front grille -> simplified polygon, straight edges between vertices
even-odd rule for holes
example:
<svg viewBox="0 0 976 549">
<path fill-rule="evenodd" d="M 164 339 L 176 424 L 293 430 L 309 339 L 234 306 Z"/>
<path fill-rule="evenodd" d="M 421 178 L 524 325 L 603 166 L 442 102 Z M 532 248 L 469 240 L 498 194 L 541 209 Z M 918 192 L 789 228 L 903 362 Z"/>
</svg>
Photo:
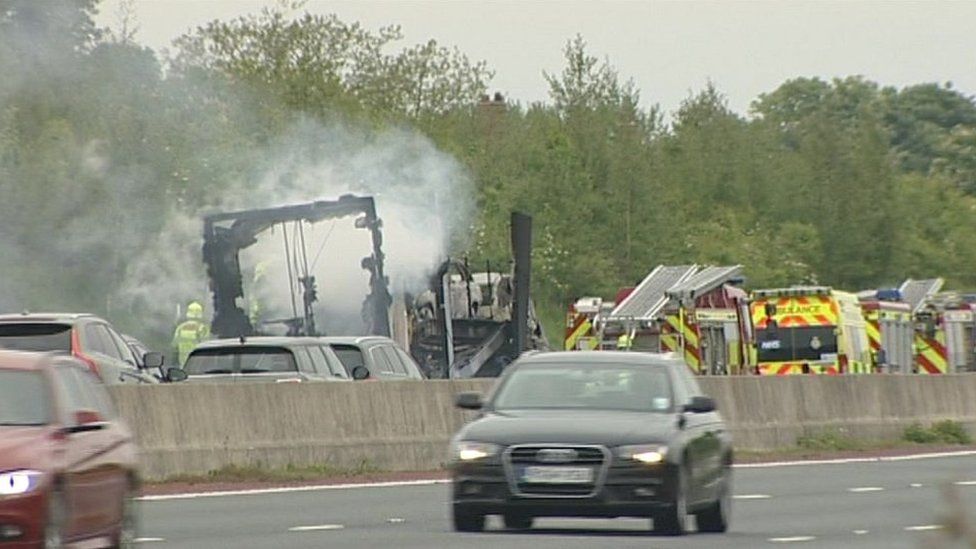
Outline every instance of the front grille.
<svg viewBox="0 0 976 549">
<path fill-rule="evenodd" d="M 598 492 L 604 480 L 609 462 L 609 451 L 601 446 L 552 445 L 515 445 L 506 451 L 504 458 L 507 479 L 514 495 L 526 497 L 591 497 Z M 565 482 L 560 479 L 562 473 L 578 473 L 584 469 L 590 469 L 589 480 L 582 482 Z M 545 473 L 556 475 L 554 480 L 531 480 L 529 467 L 536 471 L 543 467 Z"/>
</svg>

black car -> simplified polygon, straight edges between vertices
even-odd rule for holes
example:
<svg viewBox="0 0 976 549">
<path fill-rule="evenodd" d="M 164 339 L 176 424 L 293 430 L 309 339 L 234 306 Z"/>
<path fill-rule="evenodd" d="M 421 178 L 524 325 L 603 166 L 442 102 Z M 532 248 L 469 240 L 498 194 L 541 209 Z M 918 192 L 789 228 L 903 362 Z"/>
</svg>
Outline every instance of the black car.
<svg viewBox="0 0 976 549">
<path fill-rule="evenodd" d="M 477 393 L 460 393 L 457 403 L 460 408 L 481 410 L 480 417 L 463 427 L 452 440 L 453 524 L 457 531 L 482 531 L 488 514 L 502 515 L 506 528 L 531 528 L 535 517 L 651 517 L 654 531 L 674 535 L 685 534 L 688 515 L 696 515 L 698 531 L 725 532 L 729 522 L 732 449 L 730 437 L 712 399 L 704 395 L 682 360 L 666 355 L 631 352 L 596 351 L 525 354 L 505 370 L 489 400 L 483 403 Z"/>
<path fill-rule="evenodd" d="M 107 384 L 158 383 L 159 379 L 152 373 L 163 365 L 163 355 L 150 351 L 138 357 L 119 332 L 106 320 L 91 314 L 51 313 L 0 314 L 0 348 L 25 351 L 69 353 L 83 362 Z"/>
</svg>

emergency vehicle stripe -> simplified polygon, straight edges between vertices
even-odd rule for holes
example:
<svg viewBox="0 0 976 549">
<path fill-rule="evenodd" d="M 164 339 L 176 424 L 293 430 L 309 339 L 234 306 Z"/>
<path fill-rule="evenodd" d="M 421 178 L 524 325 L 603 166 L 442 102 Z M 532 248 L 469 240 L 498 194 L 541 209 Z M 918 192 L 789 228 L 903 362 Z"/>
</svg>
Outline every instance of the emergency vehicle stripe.
<svg viewBox="0 0 976 549">
<path fill-rule="evenodd" d="M 919 373 L 928 374 L 942 374 L 947 372 L 948 368 L 948 363 L 945 345 L 936 338 L 929 338 L 917 333 L 915 338 L 917 350 L 916 360 Z"/>
<path fill-rule="evenodd" d="M 667 352 L 678 352 L 678 346 L 679 320 L 677 315 L 670 314 L 665 317 L 666 322 L 662 327 L 662 331 L 660 340 L 662 349 Z"/>
<path fill-rule="evenodd" d="M 695 371 L 699 371 L 700 367 L 699 335 L 696 326 L 690 322 L 688 316 L 685 314 L 682 329 L 682 333 L 684 337 L 684 352 L 686 364 Z"/>
<path fill-rule="evenodd" d="M 564 342 L 564 350 L 576 350 L 579 339 L 590 332 L 592 325 L 587 317 L 581 314 L 577 314 L 573 321 L 574 326 L 570 330 Z"/>
<path fill-rule="evenodd" d="M 871 349 L 876 352 L 881 349 L 881 336 L 879 324 L 877 319 L 870 319 L 866 324 L 866 330 L 870 346 Z"/>
</svg>

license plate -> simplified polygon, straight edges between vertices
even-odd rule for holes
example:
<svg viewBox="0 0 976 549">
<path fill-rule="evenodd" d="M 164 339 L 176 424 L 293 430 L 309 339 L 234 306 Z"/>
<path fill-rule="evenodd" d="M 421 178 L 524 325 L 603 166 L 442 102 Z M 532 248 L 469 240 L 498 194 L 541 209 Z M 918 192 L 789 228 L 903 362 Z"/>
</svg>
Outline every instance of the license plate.
<svg viewBox="0 0 976 549">
<path fill-rule="evenodd" d="M 593 482 L 593 468 L 584 467 L 531 466 L 526 466 L 522 472 L 522 481 L 528 483 L 569 484 L 585 484 Z"/>
</svg>

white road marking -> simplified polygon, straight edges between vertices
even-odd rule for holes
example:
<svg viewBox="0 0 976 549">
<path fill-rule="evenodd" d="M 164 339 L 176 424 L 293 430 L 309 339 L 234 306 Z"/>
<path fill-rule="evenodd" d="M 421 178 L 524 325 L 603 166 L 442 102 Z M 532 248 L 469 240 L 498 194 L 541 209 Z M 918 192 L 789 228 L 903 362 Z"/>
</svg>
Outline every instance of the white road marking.
<svg viewBox="0 0 976 549">
<path fill-rule="evenodd" d="M 976 480 L 970 480 L 968 481 L 958 481 L 954 483 L 955 485 L 960 486 L 976 486 Z"/>
<path fill-rule="evenodd" d="M 135 539 L 134 542 L 137 543 L 165 542 L 165 538 L 153 537 L 141 537 Z"/>
<path fill-rule="evenodd" d="M 810 541 L 817 539 L 813 536 L 794 536 L 792 537 L 785 537 L 769 538 L 768 541 L 776 543 L 803 542 Z"/>
<path fill-rule="evenodd" d="M 451 483 L 450 479 L 431 479 L 427 480 L 378 482 L 374 483 L 360 483 L 312 485 L 256 489 L 202 492 L 143 496 L 137 499 L 141 501 L 163 501 L 215 497 L 275 494 L 330 490 L 336 490 L 438 485 Z M 955 452 L 927 453 L 904 456 L 818 460 L 783 461 L 777 462 L 741 464 L 733 464 L 734 468 L 745 469 L 813 465 L 864 463 L 940 458 L 976 456 L 976 451 L 959 451 Z"/>
<path fill-rule="evenodd" d="M 909 486 L 912 488 L 918 488 L 923 487 L 923 484 L 919 483 L 911 483 Z"/>
<path fill-rule="evenodd" d="M 875 492 L 884 491 L 884 487 L 870 486 L 865 487 L 859 487 L 849 488 L 848 491 L 854 493 L 858 493 Z"/>
<path fill-rule="evenodd" d="M 394 517 L 387 519 L 387 522 L 393 524 L 397 524 L 404 523 L 406 519 L 399 517 Z"/>
<path fill-rule="evenodd" d="M 371 488 L 401 487 L 408 486 L 425 486 L 450 483 L 448 479 L 437 479 L 433 480 L 404 481 L 390 482 L 314 485 L 240 490 L 158 495 L 150 495 L 137 498 L 141 501 L 159 501 L 191 499 L 214 497 L 275 494 L 330 490 L 337 490 Z"/>
<path fill-rule="evenodd" d="M 322 525 L 300 526 L 289 528 L 289 531 L 294 532 L 323 531 L 336 530 L 344 529 L 344 525 L 338 524 L 324 524 Z"/>
<path fill-rule="evenodd" d="M 852 532 L 856 535 L 865 535 L 869 533 L 869 530 L 863 529 L 858 529 L 860 530 L 855 530 Z"/>
<path fill-rule="evenodd" d="M 753 500 L 770 499 L 772 496 L 765 494 L 743 494 L 739 495 L 733 495 L 733 499 L 738 500 Z"/>
<path fill-rule="evenodd" d="M 903 528 L 907 531 L 926 531 L 939 530 L 944 527 L 941 525 L 921 525 L 917 526 L 910 526 Z"/>
<path fill-rule="evenodd" d="M 964 451 L 925 453 L 897 456 L 891 456 L 813 460 L 784 461 L 761 463 L 733 464 L 733 468 L 745 469 L 811 465 L 825 465 L 844 464 L 905 461 L 940 458 L 976 456 L 976 450 Z"/>
</svg>

